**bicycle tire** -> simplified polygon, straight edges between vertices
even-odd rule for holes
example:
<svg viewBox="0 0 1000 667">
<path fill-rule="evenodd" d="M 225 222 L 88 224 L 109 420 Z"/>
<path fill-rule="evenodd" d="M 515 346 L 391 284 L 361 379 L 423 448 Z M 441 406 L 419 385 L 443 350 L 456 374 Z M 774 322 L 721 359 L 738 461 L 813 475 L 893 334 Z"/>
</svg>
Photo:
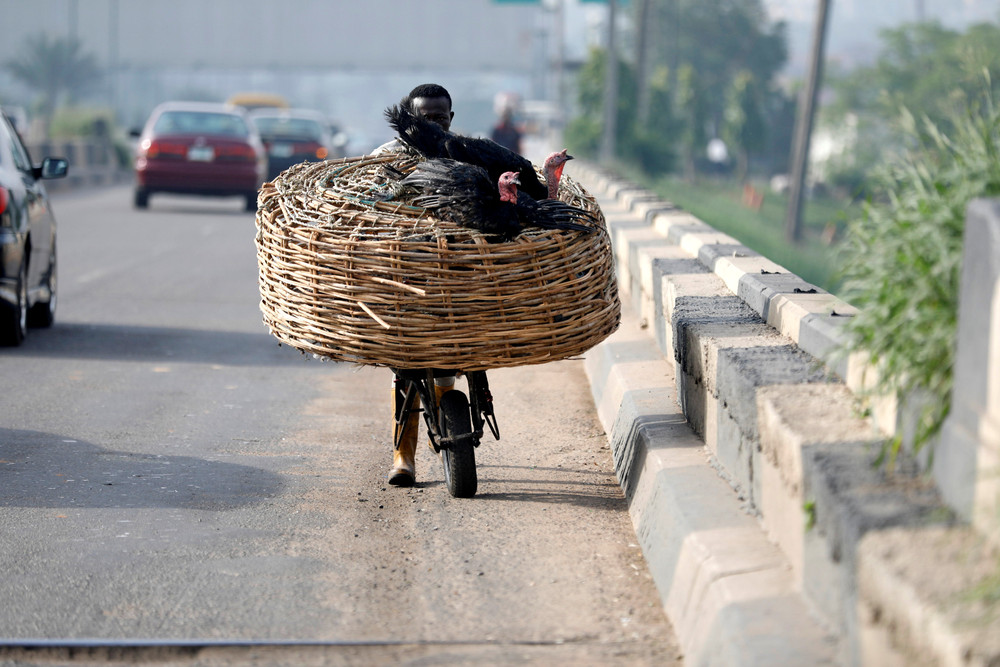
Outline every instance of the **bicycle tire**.
<svg viewBox="0 0 1000 667">
<path fill-rule="evenodd" d="M 475 495 L 478 483 L 475 460 L 475 449 L 472 439 L 471 413 L 467 397 L 462 391 L 452 390 L 443 394 L 440 400 L 440 408 L 443 416 L 444 436 L 449 437 L 470 434 L 470 437 L 453 442 L 441 452 L 447 488 L 453 497 L 469 498 Z"/>
</svg>

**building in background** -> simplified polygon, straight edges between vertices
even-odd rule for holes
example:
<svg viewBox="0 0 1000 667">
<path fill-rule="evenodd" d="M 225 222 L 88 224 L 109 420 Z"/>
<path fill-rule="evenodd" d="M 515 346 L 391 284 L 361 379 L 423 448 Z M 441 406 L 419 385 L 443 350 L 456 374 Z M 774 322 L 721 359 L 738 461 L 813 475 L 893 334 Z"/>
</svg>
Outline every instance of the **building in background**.
<svg viewBox="0 0 1000 667">
<path fill-rule="evenodd" d="M 223 101 L 236 92 L 259 91 L 280 94 L 294 106 L 319 109 L 352 135 L 352 151 L 359 152 L 388 140 L 390 133 L 381 112 L 417 84 L 431 81 L 443 83 L 456 99 L 456 131 L 485 135 L 495 120 L 493 101 L 498 93 L 514 95 L 556 119 L 572 105 L 572 93 L 564 83 L 586 57 L 590 46 L 605 42 L 606 5 L 592 0 L 364 0 L 59 0 L 0 0 L 6 35 L 26 36 L 44 30 L 51 37 L 74 36 L 109 74 L 104 86 L 85 103 L 114 109 L 121 123 L 138 126 L 156 104 L 168 99 Z M 922 17 L 959 28 L 977 21 L 1000 20 L 1000 0 L 838 0 L 832 7 L 826 55 L 846 67 L 869 61 L 878 53 L 878 30 Z M 817 3 L 812 0 L 763 0 L 773 19 L 788 21 L 789 51 L 788 78 L 803 77 Z M 0 66 L 0 104 L 31 107 L 32 95 Z M 16 56 L 24 41 L 10 37 L 0 41 L 0 64 Z M 626 6 L 619 14 L 626 28 L 632 11 Z"/>
<path fill-rule="evenodd" d="M 555 64 L 560 43 L 567 57 L 582 60 L 587 51 L 586 40 L 595 23 L 581 17 L 596 10 L 593 5 L 581 6 L 578 0 L 563 0 L 563 12 L 556 12 L 554 0 L 532 4 L 477 0 L 364 0 L 288 0 L 278 3 L 268 0 L 37 0 L 0 0 L 7 35 L 29 35 L 43 30 L 52 37 L 73 36 L 111 73 L 103 90 L 88 102 L 113 107 L 122 123 L 140 124 L 153 106 L 169 98 L 222 101 L 241 90 L 282 94 L 293 106 L 316 108 L 352 130 L 359 151 L 390 138 L 381 112 L 417 84 L 432 81 L 445 85 L 455 97 L 457 131 L 486 134 L 494 121 L 493 98 L 499 92 L 509 92 L 527 100 L 556 98 Z M 0 101 L 29 105 L 28 92 L 0 68 Z M 10 60 L 24 44 L 0 39 L 0 63 Z M 566 36 L 561 41 L 554 31 L 560 19 Z"/>
</svg>

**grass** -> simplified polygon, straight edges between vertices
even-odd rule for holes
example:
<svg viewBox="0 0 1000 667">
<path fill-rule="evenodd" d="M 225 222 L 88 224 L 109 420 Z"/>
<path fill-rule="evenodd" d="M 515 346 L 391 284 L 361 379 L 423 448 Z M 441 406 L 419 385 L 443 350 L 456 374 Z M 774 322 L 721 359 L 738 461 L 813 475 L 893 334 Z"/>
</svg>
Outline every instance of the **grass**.
<svg viewBox="0 0 1000 667">
<path fill-rule="evenodd" d="M 790 244 L 783 238 L 788 197 L 771 192 L 764 183 L 754 183 L 756 190 L 764 195 L 760 210 L 755 210 L 743 205 L 743 186 L 733 181 L 704 178 L 692 184 L 674 176 L 652 179 L 638 172 L 626 174 L 632 179 L 697 217 L 715 229 L 731 236 L 807 281 L 836 295 L 839 285 L 836 276 L 838 270 L 837 239 L 848 217 L 857 213 L 857 206 L 829 197 L 819 196 L 806 201 L 803 208 L 802 240 L 797 244 Z M 835 231 L 832 243 L 823 239 L 824 235 Z"/>
</svg>

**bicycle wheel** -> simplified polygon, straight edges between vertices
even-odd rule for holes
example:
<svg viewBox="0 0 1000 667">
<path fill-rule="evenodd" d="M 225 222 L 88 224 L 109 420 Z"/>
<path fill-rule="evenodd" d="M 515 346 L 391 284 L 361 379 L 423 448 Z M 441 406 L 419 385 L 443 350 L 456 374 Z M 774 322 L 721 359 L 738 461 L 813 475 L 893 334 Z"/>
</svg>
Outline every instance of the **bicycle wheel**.
<svg viewBox="0 0 1000 667">
<path fill-rule="evenodd" d="M 458 438 L 450 443 L 441 452 L 446 483 L 449 491 L 453 497 L 473 497 L 477 490 L 477 476 L 475 464 L 475 450 L 473 442 L 470 407 L 466 395 L 459 390 L 452 390 L 443 394 L 440 400 L 440 407 L 443 416 L 444 436 L 448 438 Z"/>
</svg>

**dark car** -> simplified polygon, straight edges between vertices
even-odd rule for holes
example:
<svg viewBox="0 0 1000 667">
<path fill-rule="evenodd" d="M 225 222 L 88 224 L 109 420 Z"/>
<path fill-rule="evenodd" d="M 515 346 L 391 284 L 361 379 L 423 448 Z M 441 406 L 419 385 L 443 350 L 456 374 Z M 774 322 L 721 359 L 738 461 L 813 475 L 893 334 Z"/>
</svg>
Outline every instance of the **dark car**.
<svg viewBox="0 0 1000 667">
<path fill-rule="evenodd" d="M 268 179 L 273 179 L 290 166 L 307 161 L 322 161 L 332 156 L 334 140 L 329 121 L 323 114 L 317 111 L 301 109 L 282 109 L 270 108 L 253 110 L 250 114 L 251 121 L 256 125 L 268 155 Z"/>
<path fill-rule="evenodd" d="M 26 336 L 28 325 L 45 327 L 53 325 L 55 315 L 57 276 L 56 241 L 56 223 L 42 179 L 64 177 L 69 165 L 65 159 L 46 157 L 38 168 L 34 166 L 22 141 L 5 115 L 0 114 L 0 344 L 10 346 L 20 344 Z"/>
<path fill-rule="evenodd" d="M 244 198 L 246 211 L 256 210 L 257 192 L 266 174 L 266 156 L 259 135 L 243 109 L 224 104 L 191 102 L 167 102 L 155 108 L 141 132 L 132 132 L 139 137 L 135 165 L 136 182 L 134 193 L 134 206 L 147 209 L 151 194 L 159 192 L 214 196 L 239 196 Z"/>
</svg>

